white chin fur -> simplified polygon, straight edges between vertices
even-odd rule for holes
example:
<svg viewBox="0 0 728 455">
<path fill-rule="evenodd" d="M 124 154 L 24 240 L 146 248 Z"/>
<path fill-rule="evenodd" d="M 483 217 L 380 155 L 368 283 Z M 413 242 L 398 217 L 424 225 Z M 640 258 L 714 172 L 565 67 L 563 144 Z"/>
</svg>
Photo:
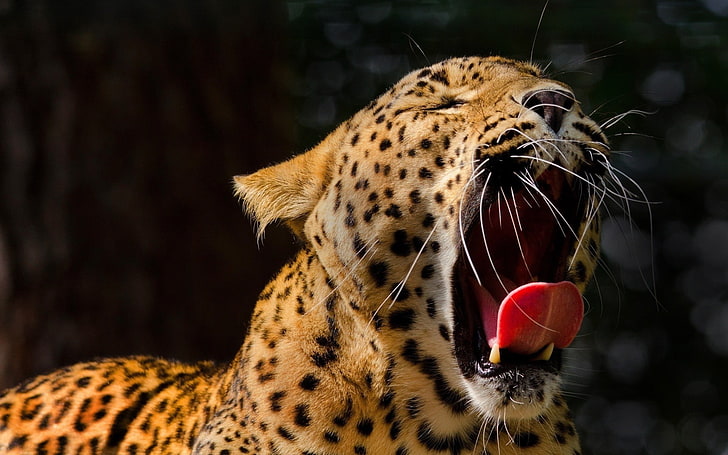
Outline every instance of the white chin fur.
<svg viewBox="0 0 728 455">
<path fill-rule="evenodd" d="M 560 378 L 556 375 L 544 372 L 537 378 L 528 378 L 525 382 L 542 382 L 540 386 L 530 387 L 524 384 L 509 387 L 504 381 L 497 378 L 481 378 L 476 376 L 471 380 L 465 380 L 466 387 L 471 398 L 471 403 L 485 418 L 500 421 L 511 421 L 532 419 L 544 414 L 553 403 L 553 399 L 560 389 Z M 507 396 L 505 390 L 509 388 L 513 391 L 511 396 Z"/>
</svg>

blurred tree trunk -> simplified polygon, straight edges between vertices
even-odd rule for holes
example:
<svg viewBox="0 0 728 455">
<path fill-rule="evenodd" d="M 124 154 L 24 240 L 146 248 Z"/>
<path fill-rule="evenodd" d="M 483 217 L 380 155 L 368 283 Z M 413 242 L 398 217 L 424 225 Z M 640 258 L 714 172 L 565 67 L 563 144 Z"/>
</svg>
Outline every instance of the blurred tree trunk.
<svg viewBox="0 0 728 455">
<path fill-rule="evenodd" d="M 284 43 L 280 42 L 285 20 L 278 3 L 216 0 L 96 2 L 39 0 L 1 3 L 0 24 L 0 389 L 32 374 L 91 357 L 146 353 L 186 359 L 232 357 L 243 339 L 247 315 L 258 291 L 279 263 L 269 264 L 260 257 L 250 228 L 231 192 L 231 175 L 253 170 L 278 159 L 290 146 L 292 130 L 285 88 Z M 284 252 L 266 251 L 270 256 L 283 257 Z"/>
</svg>

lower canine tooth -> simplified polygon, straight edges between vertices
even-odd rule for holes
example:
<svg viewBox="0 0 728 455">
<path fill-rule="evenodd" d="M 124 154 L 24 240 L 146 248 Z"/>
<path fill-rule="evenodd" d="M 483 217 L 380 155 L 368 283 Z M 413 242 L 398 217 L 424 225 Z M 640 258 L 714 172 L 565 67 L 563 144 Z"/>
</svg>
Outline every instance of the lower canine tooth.
<svg viewBox="0 0 728 455">
<path fill-rule="evenodd" d="M 500 353 L 498 345 L 494 345 L 491 350 L 489 357 L 489 362 L 494 364 L 498 364 L 501 360 Z"/>
<path fill-rule="evenodd" d="M 542 360 L 546 361 L 550 360 L 554 350 L 554 343 L 549 343 L 551 344 L 547 345 L 535 359 L 536 360 Z"/>
</svg>

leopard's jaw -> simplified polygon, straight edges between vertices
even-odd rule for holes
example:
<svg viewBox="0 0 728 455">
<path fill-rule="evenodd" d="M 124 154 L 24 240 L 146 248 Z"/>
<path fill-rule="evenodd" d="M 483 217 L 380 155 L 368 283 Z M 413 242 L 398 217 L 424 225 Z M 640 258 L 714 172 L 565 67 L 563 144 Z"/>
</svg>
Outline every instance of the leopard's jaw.
<svg viewBox="0 0 728 455">
<path fill-rule="evenodd" d="M 498 57 L 451 59 L 409 74 L 374 102 L 337 128 L 320 145 L 288 161 L 236 179 L 236 191 L 261 229 L 277 220 L 285 221 L 302 241 L 303 249 L 269 284 L 259 298 L 245 342 L 233 362 L 219 370 L 208 364 L 189 366 L 148 358 L 95 361 L 45 375 L 0 395 L 0 453 L 246 453 L 463 454 L 578 454 L 580 444 L 561 394 L 556 352 L 551 358 L 549 344 L 569 343 L 520 322 L 496 320 L 494 313 L 505 304 L 505 291 L 524 290 L 533 298 L 531 281 L 583 291 L 596 266 L 600 175 L 607 167 L 608 147 L 599 127 L 582 113 L 568 86 L 544 78 L 535 66 Z M 500 346 L 496 356 L 491 348 L 522 329 L 540 340 Z M 572 296 L 570 310 L 557 313 L 577 322 L 578 304 Z M 527 308 L 545 311 L 544 298 Z M 512 232 L 493 220 L 505 219 Z"/>
</svg>

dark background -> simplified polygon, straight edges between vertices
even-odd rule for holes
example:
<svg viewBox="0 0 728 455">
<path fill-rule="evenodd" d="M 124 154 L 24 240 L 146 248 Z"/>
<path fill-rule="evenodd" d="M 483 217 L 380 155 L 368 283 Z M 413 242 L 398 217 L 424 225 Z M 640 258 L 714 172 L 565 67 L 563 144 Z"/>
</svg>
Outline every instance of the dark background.
<svg viewBox="0 0 728 455">
<path fill-rule="evenodd" d="M 630 184 L 637 200 L 625 208 L 613 203 L 605 212 L 604 264 L 588 295 L 589 315 L 577 343 L 567 353 L 566 382 L 587 454 L 725 454 L 728 446 L 728 0 L 634 1 L 551 0 L 535 39 L 543 2 L 459 0 L 367 2 L 275 1 L 0 0 L 0 387 L 65 364 L 95 357 L 145 353 L 187 360 L 231 358 L 243 340 L 248 314 L 259 290 L 296 247 L 284 228 L 270 228 L 261 250 L 231 191 L 230 178 L 304 151 L 408 71 L 450 56 L 499 54 L 529 60 L 548 66 L 548 73 L 572 85 L 588 111 L 601 123 L 634 109 L 650 113 L 630 115 L 608 128 L 617 166 L 642 187 L 648 201 Z"/>
</svg>

